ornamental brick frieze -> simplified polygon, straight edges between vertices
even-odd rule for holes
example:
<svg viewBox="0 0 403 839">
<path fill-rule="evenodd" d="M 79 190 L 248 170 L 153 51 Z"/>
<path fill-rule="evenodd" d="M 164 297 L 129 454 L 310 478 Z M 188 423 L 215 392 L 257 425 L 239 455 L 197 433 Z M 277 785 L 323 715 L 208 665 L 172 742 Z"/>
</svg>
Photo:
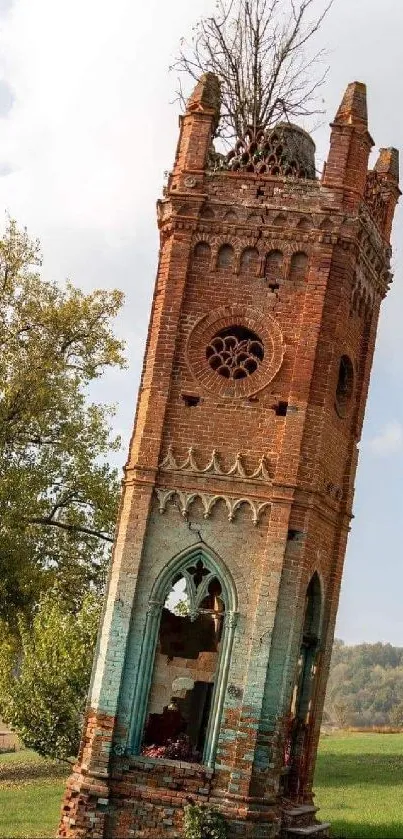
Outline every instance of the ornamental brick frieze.
<svg viewBox="0 0 403 839">
<path fill-rule="evenodd" d="M 207 244 L 210 248 L 210 253 L 208 261 L 208 270 L 216 271 L 223 267 L 237 275 L 247 269 L 242 259 L 247 251 L 256 251 L 258 259 L 251 273 L 259 277 L 264 277 L 266 258 L 275 252 L 282 253 L 284 262 L 283 271 L 283 280 L 287 277 L 293 255 L 303 252 L 309 257 L 312 244 L 311 237 L 303 236 L 286 240 L 286 236 L 272 235 L 268 232 L 263 233 L 261 237 L 246 235 L 249 231 L 244 231 L 240 233 L 227 235 L 223 234 L 218 236 L 203 232 L 199 227 L 192 239 L 194 254 L 198 245 Z M 230 246 L 233 250 L 233 259 L 226 266 L 220 266 L 219 261 L 220 249 Z M 316 237 L 318 243 L 322 242 L 322 235 Z"/>
<path fill-rule="evenodd" d="M 247 221 L 239 219 L 232 221 L 230 225 L 227 221 L 217 221 L 212 225 L 206 225 L 203 220 L 198 220 L 196 236 L 211 241 L 226 241 L 230 236 L 232 241 L 241 240 L 243 245 L 253 244 L 261 250 L 271 245 L 273 239 L 281 240 L 282 246 L 286 243 L 292 253 L 304 244 L 327 243 L 325 244 L 351 243 L 351 246 L 356 247 L 353 231 L 342 231 L 343 220 L 341 216 L 337 223 L 333 223 L 331 231 L 320 223 L 316 225 L 311 224 L 309 228 L 303 225 L 299 228 L 297 220 L 294 225 L 283 226 L 266 218 L 264 223 L 260 221 L 258 229 Z M 182 226 L 185 222 L 182 218 L 175 223 Z M 299 221 L 305 223 L 305 219 L 303 218 Z"/>
<path fill-rule="evenodd" d="M 376 253 L 383 266 L 384 260 L 390 258 L 391 250 L 389 243 L 385 242 L 378 227 L 375 223 L 370 214 L 367 207 L 364 203 L 360 206 L 358 218 L 361 228 L 359 235 L 360 244 L 362 245 L 363 236 L 367 242 L 370 242 L 371 246 Z"/>
<path fill-rule="evenodd" d="M 343 497 L 343 492 L 341 488 L 335 485 L 330 481 L 325 480 L 324 489 L 327 495 L 335 501 L 340 502 Z"/>
<path fill-rule="evenodd" d="M 311 137 L 299 127 L 285 122 L 267 130 L 260 129 L 256 130 L 252 125 L 248 127 L 243 137 L 237 140 L 234 148 L 226 155 L 217 153 L 212 146 L 209 155 L 207 167 L 215 171 L 226 171 L 252 173 L 262 175 L 273 175 L 293 179 L 315 180 L 316 176 L 315 163 L 315 145 Z"/>
<path fill-rule="evenodd" d="M 389 189 L 385 189 L 385 185 L 379 177 L 377 172 L 371 170 L 367 176 L 365 199 L 371 217 L 376 226 L 383 229 L 387 218 L 389 199 Z"/>
<path fill-rule="evenodd" d="M 262 516 L 263 512 L 271 506 L 270 502 L 265 500 L 259 501 L 248 497 L 232 498 L 227 495 L 205 493 L 203 492 L 187 492 L 177 489 L 156 487 L 155 491 L 159 502 L 159 513 L 164 514 L 169 503 L 176 507 L 184 518 L 188 517 L 192 505 L 196 500 L 200 500 L 204 508 L 203 518 L 209 519 L 215 507 L 219 502 L 223 502 L 227 510 L 229 522 L 233 522 L 238 511 L 244 506 L 250 510 L 253 525 L 257 527 Z"/>
<path fill-rule="evenodd" d="M 365 264 L 358 264 L 354 277 L 351 293 L 350 314 L 369 320 L 372 316 L 375 305 L 379 305 L 382 294 L 378 289 L 374 287 L 373 278 L 369 273 Z"/>
<path fill-rule="evenodd" d="M 248 481 L 260 481 L 271 482 L 270 468 L 266 455 L 262 455 L 256 468 L 251 471 L 247 471 L 244 465 L 244 459 L 242 453 L 238 452 L 235 457 L 234 462 L 230 468 L 226 469 L 222 466 L 220 454 L 215 448 L 210 458 L 205 465 L 201 465 L 194 448 L 190 447 L 186 457 L 182 460 L 175 456 L 172 445 L 169 445 L 167 453 L 159 465 L 160 471 L 175 472 L 185 472 L 191 474 L 204 476 L 209 474 L 225 478 L 236 478 Z"/>
<path fill-rule="evenodd" d="M 177 217 L 172 219 L 173 232 L 178 231 L 185 231 L 192 232 L 196 229 L 197 221 L 196 219 L 188 219 Z"/>
<path fill-rule="evenodd" d="M 365 271 L 376 292 L 384 297 L 394 276 L 390 270 L 390 249 L 382 239 L 379 232 L 369 216 L 366 208 L 363 205 L 360 210 L 360 218 L 361 228 L 359 234 L 359 245 L 360 261 L 365 268 Z"/>
</svg>

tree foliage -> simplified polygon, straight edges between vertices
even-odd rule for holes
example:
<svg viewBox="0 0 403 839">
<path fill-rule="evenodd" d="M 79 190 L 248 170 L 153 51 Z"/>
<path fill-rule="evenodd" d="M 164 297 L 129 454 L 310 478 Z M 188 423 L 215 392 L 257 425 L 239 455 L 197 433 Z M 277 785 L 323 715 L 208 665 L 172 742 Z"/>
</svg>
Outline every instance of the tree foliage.
<svg viewBox="0 0 403 839">
<path fill-rule="evenodd" d="M 42 596 L 31 626 L 21 614 L 18 620 L 18 638 L 7 633 L 6 627 L 0 627 L 0 715 L 18 734 L 25 745 L 42 755 L 62 759 L 68 759 L 77 755 L 80 734 L 90 677 L 93 651 L 99 617 L 99 600 L 94 593 L 85 595 L 81 606 L 76 612 L 72 612 L 61 593 L 55 589 Z"/>
<path fill-rule="evenodd" d="M 88 403 L 88 386 L 110 366 L 123 366 L 122 343 L 112 334 L 111 323 L 122 303 L 121 292 L 96 291 L 87 295 L 68 282 L 64 288 L 42 278 L 39 271 L 41 263 L 39 244 L 11 220 L 0 242 L 0 615 L 12 622 L 18 610 L 30 611 L 41 592 L 53 585 L 56 576 L 67 598 L 77 603 L 90 584 L 101 585 L 115 522 L 119 487 L 116 472 L 105 463 L 105 455 L 119 443 L 111 439 L 109 425 L 112 412 L 109 407 Z"/>
<path fill-rule="evenodd" d="M 180 86 L 178 94 L 182 103 L 186 99 L 182 79 L 198 80 L 203 73 L 212 71 L 220 80 L 222 105 L 219 134 L 227 139 L 243 137 L 249 125 L 255 130 L 269 128 L 281 120 L 305 117 L 322 112 L 318 105 L 318 94 L 328 70 L 323 67 L 324 51 L 319 48 L 311 54 L 308 50 L 309 42 L 314 38 L 334 0 L 279 0 L 217 0 L 215 13 L 196 22 L 191 40 L 182 39 L 178 56 L 172 68 L 178 72 Z"/>
<path fill-rule="evenodd" d="M 363 644 L 355 646 L 347 646 L 336 640 L 334 646 L 325 705 L 325 720 L 341 727 L 403 726 L 403 648 L 394 647 L 390 644 Z"/>
</svg>

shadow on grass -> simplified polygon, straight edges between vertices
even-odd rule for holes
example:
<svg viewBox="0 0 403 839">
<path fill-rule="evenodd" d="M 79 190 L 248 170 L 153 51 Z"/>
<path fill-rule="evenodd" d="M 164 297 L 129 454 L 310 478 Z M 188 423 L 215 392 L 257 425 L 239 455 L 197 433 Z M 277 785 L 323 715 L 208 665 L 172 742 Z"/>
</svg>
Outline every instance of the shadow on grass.
<svg viewBox="0 0 403 839">
<path fill-rule="evenodd" d="M 365 824 L 359 825 L 337 819 L 332 822 L 331 831 L 331 835 L 332 839 L 402 839 L 403 835 L 403 822 L 380 822 L 376 824 Z"/>
<path fill-rule="evenodd" d="M 403 775 L 403 754 L 370 754 L 366 753 L 361 755 L 354 754 L 348 755 L 327 754 L 318 756 L 315 783 L 321 787 L 332 787 L 361 786 L 372 783 L 378 786 L 388 786 L 401 783 Z M 403 839 L 403 831 L 402 827 L 399 839 Z M 377 835 L 383 839 L 382 833 Z"/>
<path fill-rule="evenodd" d="M 66 763 L 62 763 L 58 761 L 44 761 L 43 762 L 11 763 L 0 765 L 0 787 L 2 783 L 18 783 L 36 780 L 40 780 L 60 778 L 66 778 L 72 768 Z"/>
</svg>

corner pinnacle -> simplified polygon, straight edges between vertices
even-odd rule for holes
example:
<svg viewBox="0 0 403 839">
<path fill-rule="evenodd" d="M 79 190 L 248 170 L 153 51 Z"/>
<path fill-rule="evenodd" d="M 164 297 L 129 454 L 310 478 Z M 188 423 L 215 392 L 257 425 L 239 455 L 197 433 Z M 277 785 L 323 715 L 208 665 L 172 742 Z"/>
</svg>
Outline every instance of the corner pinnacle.
<svg viewBox="0 0 403 839">
<path fill-rule="evenodd" d="M 214 110 L 218 119 L 220 107 L 220 84 L 217 76 L 209 72 L 201 76 L 187 102 L 187 111 L 206 110 L 204 109 Z"/>
<path fill-rule="evenodd" d="M 368 117 L 367 104 L 366 85 L 361 82 L 351 82 L 348 86 L 338 110 L 335 119 L 335 123 L 342 124 L 347 124 L 361 126 L 368 129 Z"/>
<path fill-rule="evenodd" d="M 389 176 L 389 179 L 399 183 L 399 151 L 395 148 L 384 148 L 380 149 L 379 156 L 374 168 L 379 175 Z"/>
</svg>

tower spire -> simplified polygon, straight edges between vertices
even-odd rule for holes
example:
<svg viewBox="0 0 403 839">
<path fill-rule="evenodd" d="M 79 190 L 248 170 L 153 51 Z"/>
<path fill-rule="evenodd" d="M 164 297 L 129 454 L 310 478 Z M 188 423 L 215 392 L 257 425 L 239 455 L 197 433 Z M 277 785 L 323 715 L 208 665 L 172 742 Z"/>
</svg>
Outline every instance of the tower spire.
<svg viewBox="0 0 403 839">
<path fill-rule="evenodd" d="M 347 87 L 331 127 L 330 149 L 323 177 L 323 182 L 326 186 L 343 187 L 349 191 L 345 195 L 345 199 L 351 208 L 357 208 L 365 193 L 369 156 L 373 143 L 372 139 L 368 131 L 368 119 L 366 85 L 360 82 L 353 82 Z"/>
<path fill-rule="evenodd" d="M 180 174 L 187 170 L 202 171 L 205 167 L 209 150 L 218 124 L 220 113 L 220 86 L 217 77 L 212 73 L 206 73 L 200 78 L 187 102 L 185 114 L 180 117 L 180 132 L 173 176 L 179 176 L 179 182 L 175 180 L 176 188 L 183 185 Z"/>
<path fill-rule="evenodd" d="M 365 84 L 361 82 L 356 81 L 349 84 L 346 90 L 337 112 L 334 122 L 338 124 L 352 125 L 356 127 L 368 128 L 367 90 Z"/>
</svg>

